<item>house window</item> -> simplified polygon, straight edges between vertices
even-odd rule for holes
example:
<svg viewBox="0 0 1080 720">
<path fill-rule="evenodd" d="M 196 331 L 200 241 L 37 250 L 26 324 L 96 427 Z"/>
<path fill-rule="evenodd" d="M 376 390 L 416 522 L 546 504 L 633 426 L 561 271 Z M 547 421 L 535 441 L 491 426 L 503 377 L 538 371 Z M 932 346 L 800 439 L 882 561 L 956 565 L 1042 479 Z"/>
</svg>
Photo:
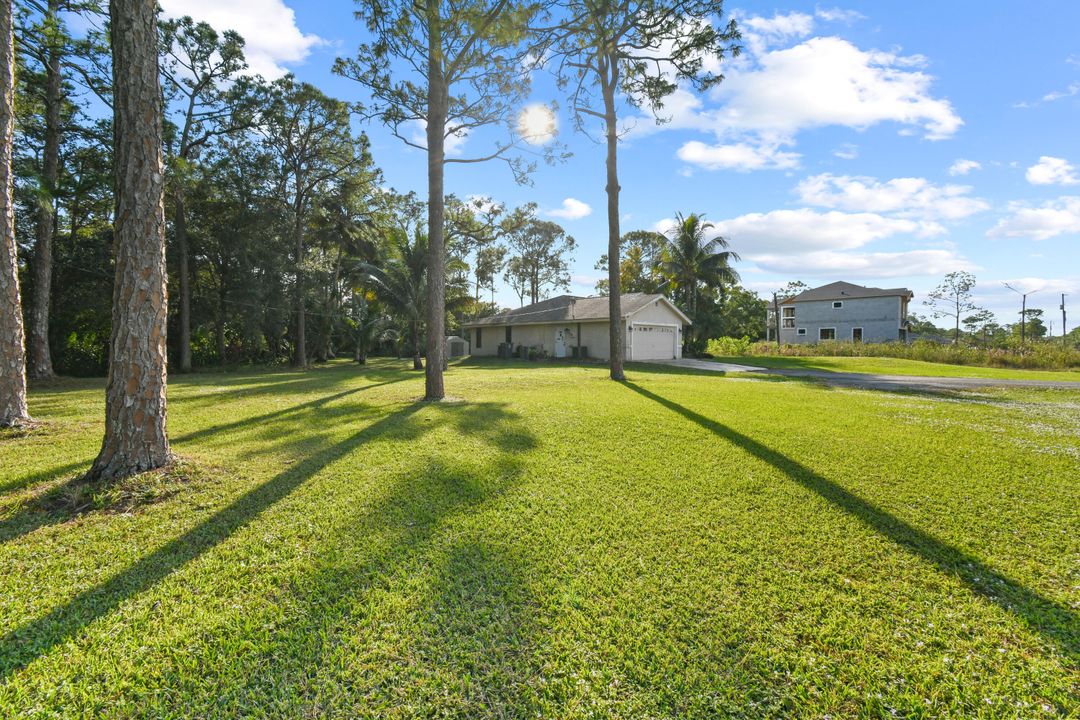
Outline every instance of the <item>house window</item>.
<svg viewBox="0 0 1080 720">
<path fill-rule="evenodd" d="M 860 327 L 852 328 L 852 341 L 857 343 L 862 342 L 863 338 L 863 329 Z"/>
<path fill-rule="evenodd" d="M 841 301 L 835 301 L 831 304 L 834 309 L 838 309 L 843 307 L 843 302 Z"/>
<path fill-rule="evenodd" d="M 786 329 L 795 328 L 795 307 L 782 307 L 782 327 Z"/>
<path fill-rule="evenodd" d="M 836 340 L 836 333 L 835 328 L 819 328 L 819 340 L 823 341 L 828 340 Z"/>
<path fill-rule="evenodd" d="M 798 328 L 797 333 L 797 335 L 804 336 L 807 334 L 806 328 Z"/>
<path fill-rule="evenodd" d="M 512 344 L 512 330 L 510 325 L 505 328 L 505 343 Z"/>
<path fill-rule="evenodd" d="M 478 327 L 476 330 L 475 346 L 478 349 L 482 348 L 482 329 Z"/>
</svg>

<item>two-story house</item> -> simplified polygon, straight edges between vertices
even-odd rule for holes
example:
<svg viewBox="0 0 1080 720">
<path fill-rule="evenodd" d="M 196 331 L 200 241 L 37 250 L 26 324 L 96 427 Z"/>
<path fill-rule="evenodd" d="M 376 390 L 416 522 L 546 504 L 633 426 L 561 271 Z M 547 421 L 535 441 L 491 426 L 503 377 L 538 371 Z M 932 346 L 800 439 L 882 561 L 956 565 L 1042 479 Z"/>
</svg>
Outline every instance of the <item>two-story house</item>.
<svg viewBox="0 0 1080 720">
<path fill-rule="evenodd" d="M 773 307 L 769 311 L 769 339 L 775 339 L 777 324 L 781 342 L 790 344 L 819 342 L 832 340 L 862 342 L 907 341 L 908 307 L 914 293 L 906 288 L 885 289 L 866 287 L 840 281 L 812 289 L 778 302 L 780 316 L 778 324 Z"/>
</svg>

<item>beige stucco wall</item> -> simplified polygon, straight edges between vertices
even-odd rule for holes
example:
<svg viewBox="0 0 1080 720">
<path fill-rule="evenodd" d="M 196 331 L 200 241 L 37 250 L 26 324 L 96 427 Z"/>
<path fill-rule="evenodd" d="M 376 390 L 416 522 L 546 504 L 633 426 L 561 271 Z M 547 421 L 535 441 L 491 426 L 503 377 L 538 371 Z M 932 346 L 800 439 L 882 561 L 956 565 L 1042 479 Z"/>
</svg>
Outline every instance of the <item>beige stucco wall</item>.
<svg viewBox="0 0 1080 720">
<path fill-rule="evenodd" d="M 581 340 L 580 344 L 586 348 L 589 357 L 606 359 L 608 355 L 609 342 L 608 337 L 608 322 L 603 322 L 581 323 Z"/>
<path fill-rule="evenodd" d="M 629 320 L 633 323 L 638 323 L 677 324 L 681 325 L 682 321 L 680 317 L 664 302 L 658 300 L 635 313 Z"/>
<path fill-rule="evenodd" d="M 512 325 L 511 335 L 513 345 L 538 346 L 554 356 L 556 343 L 556 334 L 561 329 L 566 331 L 567 358 L 571 356 L 573 346 L 585 346 L 590 357 L 607 358 L 608 338 L 607 322 L 580 322 L 580 344 L 578 340 L 579 322 L 569 322 L 564 324 L 522 325 Z M 480 357 L 489 357 L 497 355 L 499 345 L 505 341 L 506 326 L 486 326 L 482 328 L 482 343 L 480 347 L 476 346 L 476 328 L 469 329 L 472 348 L 472 355 Z"/>
<path fill-rule="evenodd" d="M 477 328 L 472 328 L 468 330 L 471 347 L 472 356 L 488 357 L 497 355 L 497 350 L 499 343 L 503 341 L 504 335 L 504 327 L 487 326 L 481 329 L 482 346 L 478 348 L 476 342 Z"/>
<path fill-rule="evenodd" d="M 571 348 L 577 345 L 586 347 L 589 358 L 607 359 L 609 352 L 608 323 L 604 321 L 582 322 L 571 322 L 559 324 L 514 325 L 511 332 L 513 345 L 539 346 L 554 357 L 557 332 L 561 329 L 567 330 L 567 358 L 573 354 Z M 677 325 L 681 327 L 682 319 L 665 303 L 658 301 L 634 314 L 630 319 L 630 323 Z M 482 344 L 477 348 L 475 338 L 476 328 L 469 330 L 473 355 L 483 357 L 495 356 L 500 343 L 504 342 L 506 326 L 484 326 L 482 330 Z M 622 324 L 622 336 L 624 352 L 627 344 L 626 322 Z"/>
</svg>

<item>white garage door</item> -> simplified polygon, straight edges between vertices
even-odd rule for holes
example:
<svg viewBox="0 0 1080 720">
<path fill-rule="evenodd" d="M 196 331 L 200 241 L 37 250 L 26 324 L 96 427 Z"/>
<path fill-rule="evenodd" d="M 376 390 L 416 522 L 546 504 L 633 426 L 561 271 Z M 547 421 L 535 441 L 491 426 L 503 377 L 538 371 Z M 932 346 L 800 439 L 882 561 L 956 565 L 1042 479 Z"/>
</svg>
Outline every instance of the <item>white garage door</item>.
<svg viewBox="0 0 1080 720">
<path fill-rule="evenodd" d="M 675 357 L 676 330 L 675 326 L 643 324 L 634 324 L 632 328 L 632 360 L 669 360 Z"/>
</svg>

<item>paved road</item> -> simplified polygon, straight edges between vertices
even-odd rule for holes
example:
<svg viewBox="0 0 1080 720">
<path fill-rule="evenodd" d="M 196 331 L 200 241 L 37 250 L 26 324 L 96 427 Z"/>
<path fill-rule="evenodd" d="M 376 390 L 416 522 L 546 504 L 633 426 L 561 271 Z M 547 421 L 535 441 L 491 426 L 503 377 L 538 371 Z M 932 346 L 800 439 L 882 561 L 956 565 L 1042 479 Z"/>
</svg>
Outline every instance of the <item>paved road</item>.
<svg viewBox="0 0 1080 720">
<path fill-rule="evenodd" d="M 1029 387 L 1074 390 L 1080 391 L 1080 381 L 1062 381 L 953 377 L 935 377 L 850 373 L 808 369 L 791 369 L 769 368 L 693 359 L 681 359 L 661 363 L 675 366 L 715 372 L 734 373 L 749 373 L 811 378 L 833 385 L 871 389 L 961 390 L 988 387 Z"/>
</svg>

